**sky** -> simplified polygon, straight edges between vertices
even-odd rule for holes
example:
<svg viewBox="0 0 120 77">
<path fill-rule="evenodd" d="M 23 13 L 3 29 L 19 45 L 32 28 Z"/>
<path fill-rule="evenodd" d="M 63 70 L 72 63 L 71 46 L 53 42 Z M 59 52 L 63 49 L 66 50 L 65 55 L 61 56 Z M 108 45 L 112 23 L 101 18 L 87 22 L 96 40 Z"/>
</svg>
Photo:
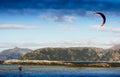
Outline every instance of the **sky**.
<svg viewBox="0 0 120 77">
<path fill-rule="evenodd" d="M 120 13 L 120 0 L 0 0 L 0 51 L 10 48 L 18 47 L 34 49 L 45 47 L 92 47 L 109 48 L 113 46 L 113 45 L 120 44 L 120 17 L 119 19 Z M 98 16 L 95 12 L 102 12 L 106 17 L 106 22 L 104 26 L 105 27 L 101 27 L 102 19 L 99 14 Z"/>
</svg>

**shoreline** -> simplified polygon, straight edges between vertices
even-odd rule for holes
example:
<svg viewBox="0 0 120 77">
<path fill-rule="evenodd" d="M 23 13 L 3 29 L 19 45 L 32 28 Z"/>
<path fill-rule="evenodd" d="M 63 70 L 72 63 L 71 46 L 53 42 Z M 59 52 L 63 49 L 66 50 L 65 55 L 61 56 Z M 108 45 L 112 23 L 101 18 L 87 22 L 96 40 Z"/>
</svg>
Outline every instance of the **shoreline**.
<svg viewBox="0 0 120 77">
<path fill-rule="evenodd" d="M 91 62 L 93 61 L 87 62 L 78 62 L 64 61 L 55 61 L 41 60 L 8 60 L 4 61 L 0 61 L 0 64 L 13 64 L 26 65 L 40 65 L 53 66 L 62 66 L 75 67 L 103 67 L 107 68 L 114 67 L 120 67 L 120 62 L 108 62 L 104 61 L 100 62 Z"/>
</svg>

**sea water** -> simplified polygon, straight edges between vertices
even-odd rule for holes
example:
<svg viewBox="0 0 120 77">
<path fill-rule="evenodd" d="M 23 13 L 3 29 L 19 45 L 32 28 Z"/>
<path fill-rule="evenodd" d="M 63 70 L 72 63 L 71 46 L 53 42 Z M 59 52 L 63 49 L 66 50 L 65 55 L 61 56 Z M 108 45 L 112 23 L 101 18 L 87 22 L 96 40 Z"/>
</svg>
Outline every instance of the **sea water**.
<svg viewBox="0 0 120 77">
<path fill-rule="evenodd" d="M 18 65 L 0 65 L 0 77 L 120 77 L 120 68 L 84 68 L 80 67 L 82 68 L 78 67 L 80 68 L 76 67 L 72 67 L 58 66 L 35 66 L 31 65 L 33 66 L 29 66 L 25 65 L 21 67 L 24 69 L 20 72 L 18 69 Z"/>
</svg>

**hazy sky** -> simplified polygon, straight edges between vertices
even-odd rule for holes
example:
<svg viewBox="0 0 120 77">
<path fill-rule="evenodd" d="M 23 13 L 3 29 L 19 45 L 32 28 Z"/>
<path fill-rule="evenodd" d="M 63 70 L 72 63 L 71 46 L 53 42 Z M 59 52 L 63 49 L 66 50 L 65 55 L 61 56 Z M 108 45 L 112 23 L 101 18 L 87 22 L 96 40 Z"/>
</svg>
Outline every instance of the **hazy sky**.
<svg viewBox="0 0 120 77">
<path fill-rule="evenodd" d="M 116 44 L 120 44 L 120 0 L 0 0 L 0 50 L 2 50 L 8 48 L 12 48 L 16 46 L 19 47 L 30 48 L 53 47 L 60 47 L 83 46 L 87 46 L 91 47 L 92 46 L 97 47 L 108 48 Z M 99 11 L 105 14 L 107 19 L 106 23 L 103 28 L 100 26 L 102 22 L 102 18 L 98 15 L 93 13 L 97 12 L 98 11 Z"/>
</svg>

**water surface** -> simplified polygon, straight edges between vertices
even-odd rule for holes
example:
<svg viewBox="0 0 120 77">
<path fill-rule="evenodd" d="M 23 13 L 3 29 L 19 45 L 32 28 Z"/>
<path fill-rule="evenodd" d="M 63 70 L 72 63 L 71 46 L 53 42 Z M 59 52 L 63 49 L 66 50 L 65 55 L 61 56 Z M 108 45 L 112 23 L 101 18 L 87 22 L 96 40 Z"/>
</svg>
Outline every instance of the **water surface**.
<svg viewBox="0 0 120 77">
<path fill-rule="evenodd" d="M 71 67 L 59 66 L 21 66 L 23 67 L 23 71 L 21 72 L 19 72 L 17 66 L 19 65 L 0 65 L 0 77 L 120 77 L 120 68 L 75 68 Z"/>
</svg>

